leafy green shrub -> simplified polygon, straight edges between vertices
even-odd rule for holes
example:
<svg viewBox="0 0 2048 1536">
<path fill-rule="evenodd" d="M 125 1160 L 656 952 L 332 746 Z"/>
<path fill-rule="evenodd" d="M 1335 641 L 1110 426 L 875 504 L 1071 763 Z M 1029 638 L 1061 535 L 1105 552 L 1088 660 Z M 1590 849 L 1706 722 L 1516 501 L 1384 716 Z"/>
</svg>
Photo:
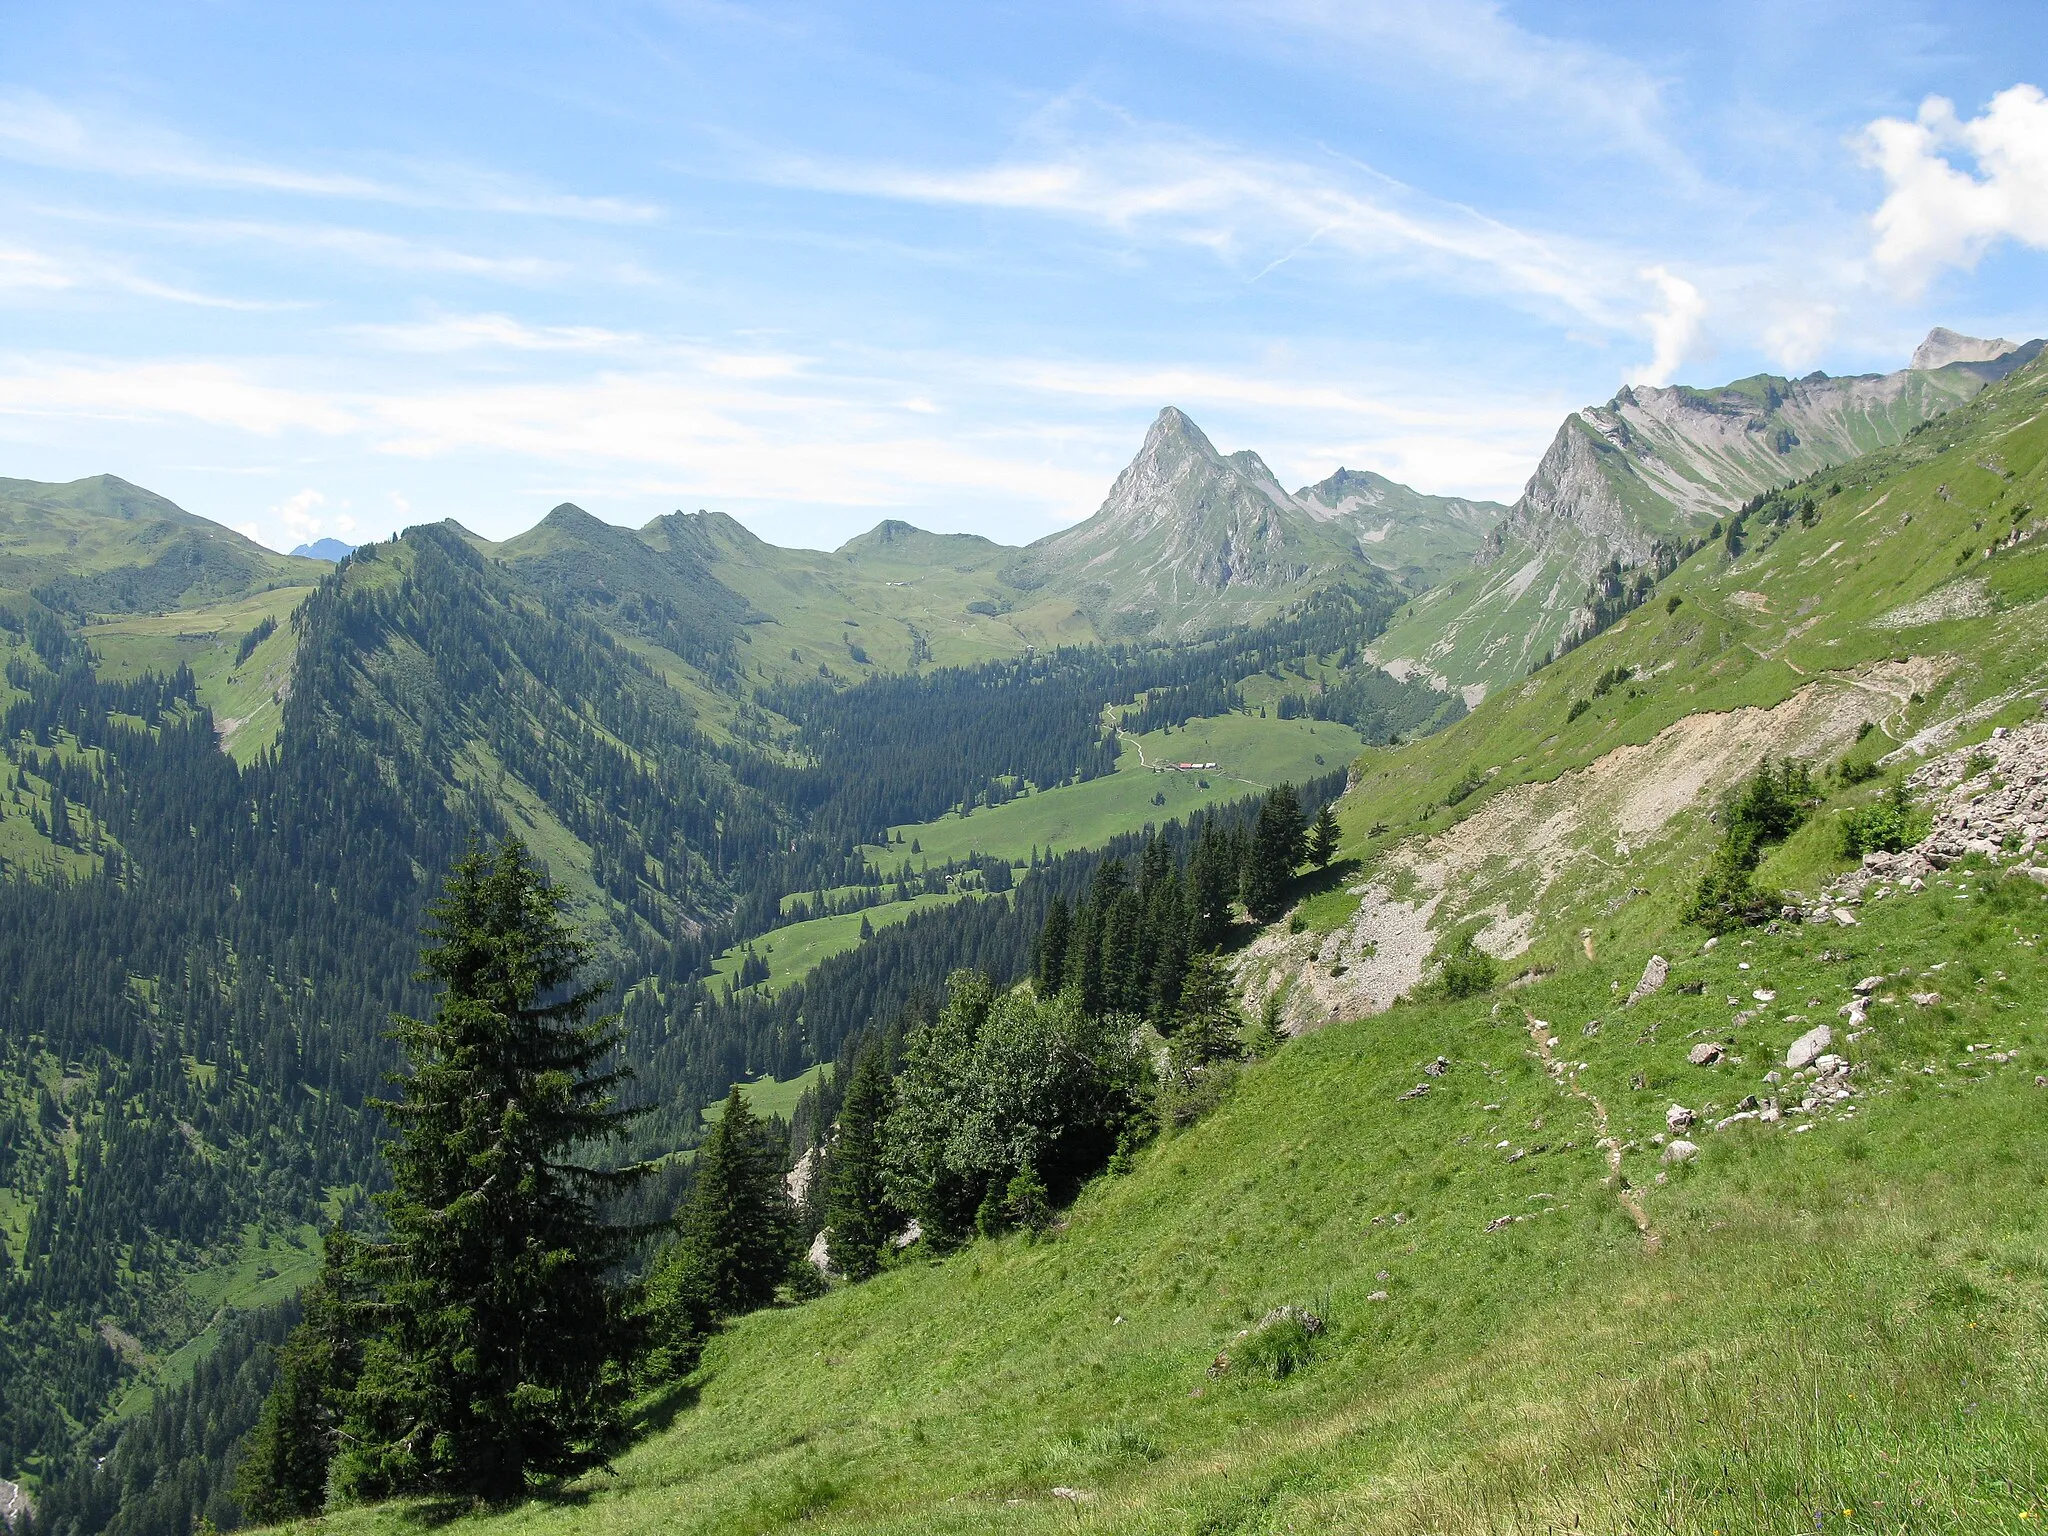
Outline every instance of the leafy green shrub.
<svg viewBox="0 0 2048 1536">
<path fill-rule="evenodd" d="M 1605 670 L 1596 681 L 1592 690 L 1593 697 L 1602 697 L 1615 687 L 1632 680 L 1635 671 L 1629 666 L 1621 666 Z"/>
<path fill-rule="evenodd" d="M 1447 792 L 1442 803 L 1447 807 L 1454 807 L 1469 797 L 1485 784 L 1487 776 L 1476 768 L 1469 768 L 1466 772 Z"/>
<path fill-rule="evenodd" d="M 1567 724 L 1574 722 L 1591 709 L 1590 701 L 1585 699 L 1578 699 L 1573 702 L 1567 713 Z"/>
<path fill-rule="evenodd" d="M 1490 990 L 1498 979 L 1498 966 L 1493 957 L 1477 947 L 1472 935 L 1467 933 L 1453 943 L 1440 947 L 1434 957 L 1437 963 L 1436 974 L 1424 989 L 1425 993 L 1452 1000 L 1473 997 Z"/>
<path fill-rule="evenodd" d="M 1844 786 L 1852 786 L 1871 781 L 1880 776 L 1882 771 L 1875 761 L 1856 762 L 1845 758 L 1837 767 L 1837 777 Z"/>
<path fill-rule="evenodd" d="M 1009 1180 L 1003 1203 L 1008 1220 L 1018 1229 L 1034 1235 L 1044 1232 L 1052 1223 L 1053 1213 L 1045 1185 L 1034 1170 L 1027 1166 Z"/>
<path fill-rule="evenodd" d="M 1881 799 L 1862 809 L 1852 808 L 1842 811 L 1840 825 L 1840 850 L 1845 858 L 1860 859 L 1869 851 L 1902 852 L 1924 835 L 1924 819 L 1915 811 L 1903 781 L 1894 781 Z"/>
<path fill-rule="evenodd" d="M 1784 904 L 1779 893 L 1757 886 L 1752 876 L 1767 846 L 1788 837 L 1805 819 L 1813 798 L 1812 774 L 1806 765 L 1788 757 L 1776 766 L 1766 757 L 1753 775 L 1731 794 L 1720 812 L 1725 834 L 1687 910 L 1686 920 L 1718 933 L 1770 920 Z"/>
<path fill-rule="evenodd" d="M 1996 759 L 1990 754 L 1980 750 L 1972 753 L 1965 765 L 1964 778 L 1974 778 L 1993 771 L 1996 767 Z"/>
<path fill-rule="evenodd" d="M 1158 1118 L 1163 1129 L 1176 1132 L 1188 1129 L 1226 1102 L 1234 1092 L 1240 1075 L 1239 1064 L 1229 1061 L 1219 1061 L 1197 1071 L 1186 1071 L 1170 1068 L 1162 1080 L 1157 1099 Z"/>
</svg>

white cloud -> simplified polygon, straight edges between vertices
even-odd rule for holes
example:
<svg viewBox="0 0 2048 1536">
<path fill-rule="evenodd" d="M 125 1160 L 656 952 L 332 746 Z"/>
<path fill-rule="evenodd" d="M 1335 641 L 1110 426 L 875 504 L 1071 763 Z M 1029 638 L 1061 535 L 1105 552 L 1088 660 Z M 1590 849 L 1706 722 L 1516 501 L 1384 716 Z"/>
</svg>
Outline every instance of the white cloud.
<svg viewBox="0 0 2048 1536">
<path fill-rule="evenodd" d="M 1630 375 L 1629 383 L 1656 385 L 1668 384 L 1698 335 L 1707 307 L 1696 285 L 1658 265 L 1644 269 L 1641 276 L 1656 288 L 1663 303 L 1644 317 L 1654 347 L 1650 361 Z"/>
<path fill-rule="evenodd" d="M 614 351 L 639 340 L 631 334 L 584 326 L 535 326 L 501 313 L 444 316 L 416 322 L 353 326 L 352 333 L 374 344 L 397 350 L 428 353 L 448 353 L 498 347 L 518 351 Z"/>
<path fill-rule="evenodd" d="M 764 168 L 768 180 L 820 190 L 930 204 L 1032 212 L 1077 219 L 1133 239 L 1152 239 L 1204 249 L 1258 277 L 1313 244 L 1384 274 L 1413 277 L 1450 289 L 1531 301 L 1610 330 L 1632 328 L 1639 261 L 1577 239 L 1529 232 L 1459 204 L 1432 198 L 1370 167 L 1333 158 L 1324 165 L 1257 155 L 1070 100 L 1043 115 L 1031 130 L 1032 151 L 995 164 L 953 170 L 789 159 Z"/>
<path fill-rule="evenodd" d="M 95 365 L 20 359 L 12 369 L 0 370 L 0 413 L 27 416 L 127 420 L 183 419 L 268 436 L 293 428 L 332 436 L 358 429 L 361 421 L 352 411 L 317 395 L 272 385 L 232 366 L 210 362 L 143 362 L 130 365 Z"/>
<path fill-rule="evenodd" d="M 1997 94 L 1980 117 L 1960 120 L 1951 101 L 1930 95 L 1912 122 L 1889 117 L 1870 123 L 1861 140 L 1865 158 L 1883 174 L 1889 192 L 1872 220 L 1876 236 L 1874 260 L 1909 295 L 1918 295 L 1943 267 L 1970 269 L 1997 240 L 2009 237 L 2036 249 L 2048 248 L 2048 100 L 2039 88 L 2023 82 Z"/>
<path fill-rule="evenodd" d="M 1258 47 L 1306 43 L 1320 63 L 1347 64 L 1379 85 L 1394 72 L 1428 79 L 1433 92 L 1463 85 L 1480 108 L 1508 107 L 1521 132 L 1527 132 L 1532 114 L 1604 146 L 1618 146 L 1674 168 L 1682 161 L 1660 126 L 1664 114 L 1661 84 L 1635 61 L 1607 50 L 1534 32 L 1509 16 L 1498 0 L 1228 0 L 1165 0 L 1164 9 L 1198 18 Z"/>
<path fill-rule="evenodd" d="M 558 193 L 488 170 L 449 164 L 407 165 L 403 179 L 381 179 L 348 172 L 313 171 L 209 152 L 171 131 L 149 124 L 97 121 L 65 109 L 36 93 L 0 95 L 0 154 L 28 163 L 150 181 L 162 181 L 226 189 L 599 222 L 641 222 L 659 215 L 654 205 L 632 200 Z"/>
</svg>

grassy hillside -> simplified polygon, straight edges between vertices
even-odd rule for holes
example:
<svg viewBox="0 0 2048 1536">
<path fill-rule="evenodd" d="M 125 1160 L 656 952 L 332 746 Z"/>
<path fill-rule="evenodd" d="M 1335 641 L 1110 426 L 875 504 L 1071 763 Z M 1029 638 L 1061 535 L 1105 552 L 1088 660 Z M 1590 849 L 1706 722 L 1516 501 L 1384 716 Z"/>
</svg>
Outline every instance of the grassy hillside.
<svg viewBox="0 0 2048 1536">
<path fill-rule="evenodd" d="M 163 497 L 104 474 L 64 485 L 0 478 L 0 594 L 18 614 L 24 599 L 74 617 L 195 607 L 273 586 L 309 586 L 330 568 L 327 562 L 277 555 L 237 533 L 181 509 Z"/>
<path fill-rule="evenodd" d="M 988 1242 L 798 1309 L 750 1317 L 718 1343 L 673 1421 L 579 1499 L 465 1527 L 620 1531 L 1057 1529 L 1726 1530 L 1845 1529 L 2007 1530 L 2048 1498 L 2048 1431 L 2033 1407 L 2048 1270 L 2037 1191 L 2048 1178 L 2032 1072 L 2048 1063 L 2038 951 L 2015 946 L 2045 926 L 2040 893 L 1987 916 L 1942 886 L 1876 913 L 1849 939 L 1801 930 L 1678 960 L 1672 989 L 1617 1017 L 1614 994 L 1642 967 L 1639 947 L 1512 994 L 1332 1026 L 1250 1071 L 1223 1111 L 1091 1189 L 1053 1240 Z M 1886 1007 L 1855 1057 L 1860 1107 L 1842 1115 L 1721 1131 L 1664 1183 L 1654 1145 L 1670 1102 L 1731 1111 L 1797 1034 L 1871 969 L 1920 973 L 1945 962 L 1950 1004 Z M 1248 1368 L 1209 1372 L 1273 1306 L 1310 1305 L 1330 1324 L 1311 1365 L 1277 1382 Z M 1691 1039 L 1728 1033 L 1728 996 L 1762 987 L 1795 1004 L 1742 1027 L 1725 1068 L 1687 1066 Z M 330 1517 L 337 1530 L 402 1529 L 409 1517 L 380 1509 Z M 1619 1138 L 1621 1171 L 1649 1226 L 1643 1236 L 1597 1142 Z M 1438 1055 L 1452 1066 L 1426 1097 L 1402 1099 Z M 2002 1066 L 1963 1048 L 1982 1042 L 2021 1054 Z"/>
<path fill-rule="evenodd" d="M 1900 771 L 1941 750 L 1957 765 L 1993 728 L 2037 719 L 2048 682 L 2048 552 L 2032 534 L 2048 445 L 2048 371 L 2037 365 L 1898 445 L 1800 489 L 1815 505 L 1696 556 L 1626 620 L 1431 739 L 1367 754 L 1342 816 L 1353 879 L 1250 944 L 1239 965 L 1248 988 L 1284 987 L 1297 1025 L 1332 1020 L 1246 1072 L 1219 1111 L 1089 1187 L 1050 1239 L 985 1241 L 804 1306 L 748 1317 L 717 1341 L 688 1389 L 650 1408 L 648 1438 L 573 1499 L 460 1523 L 473 1530 L 804 1530 L 2021 1531 L 2048 1513 L 2048 1424 L 2037 1411 L 2048 1305 L 2047 1152 L 2037 1131 L 2048 1072 L 2048 890 L 1973 858 L 1835 920 L 1773 923 L 1709 943 L 1679 918 L 1715 838 L 1715 797 L 1771 752 Z M 1837 854 L 1841 818 L 1882 786 L 1823 772 L 1807 826 L 1769 856 L 1760 877 L 1811 895 L 1851 866 Z M 1437 943 L 1475 931 L 1515 980 L 1464 1000 L 1404 1001 Z M 1261 1322 L 1282 1305 L 1311 1308 L 1328 1324 L 1305 1365 L 1276 1377 Z M 1785 1060 L 1795 1038 L 1830 1023 L 1843 1099 Z M 415 1512 L 372 1508 L 328 1517 L 338 1531 L 401 1529 Z M 1654 953 L 1670 961 L 1668 982 L 1633 1007 L 1626 1000 Z M 1694 1115 L 1690 1160 L 1666 1161 L 1673 1112 Z M 1754 1100 L 1783 1102 L 1783 1118 L 1735 1120 Z M 1863 982 L 1869 1020 L 1843 1014 Z"/>
</svg>

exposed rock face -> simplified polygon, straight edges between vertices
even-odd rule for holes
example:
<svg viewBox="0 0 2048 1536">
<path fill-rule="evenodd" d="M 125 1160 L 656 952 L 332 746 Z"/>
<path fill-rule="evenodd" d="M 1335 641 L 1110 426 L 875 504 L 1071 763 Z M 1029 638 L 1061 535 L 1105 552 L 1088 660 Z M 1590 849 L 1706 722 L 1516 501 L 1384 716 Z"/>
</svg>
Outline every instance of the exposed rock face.
<svg viewBox="0 0 2048 1536">
<path fill-rule="evenodd" d="M 1138 455 L 1115 481 L 1106 500 L 1093 518 L 1031 546 L 1008 573 L 1020 587 L 1054 584 L 1083 596 L 1085 606 L 1109 606 L 1127 621 L 1109 626 L 1134 633 L 1189 607 L 1209 612 L 1216 596 L 1235 588 L 1277 594 L 1319 577 L 1334 576 L 1345 560 L 1342 540 L 1293 536 L 1283 512 L 1298 509 L 1256 453 L 1222 456 L 1189 417 L 1168 406 L 1154 422 Z M 1096 604 L 1085 604 L 1090 587 Z M 1305 513 L 1299 522 L 1314 527 Z"/>
<path fill-rule="evenodd" d="M 1715 389 L 1626 387 L 1604 405 L 1577 410 L 1563 423 L 1518 501 L 1487 537 L 1472 571 L 1419 602 L 1406 622 L 1396 624 L 1377 650 L 1383 665 L 1402 659 L 1443 677 L 1454 687 L 1519 678 L 1566 634 L 1585 622 L 1587 586 L 1611 560 L 1629 569 L 1650 564 L 1660 544 L 1674 551 L 1752 496 L 1904 438 L 1915 426 L 1960 404 L 2037 355 L 2042 344 L 1973 343 L 1979 352 L 1999 345 L 2007 350 L 1938 367 L 1838 378 L 1816 373 L 1797 379 L 1760 375 Z"/>
<path fill-rule="evenodd" d="M 2003 339 L 1984 339 L 1965 336 L 1944 327 L 1934 327 L 1914 352 L 1910 366 L 1916 370 L 1933 370 L 1958 362 L 1988 362 L 1999 358 L 2017 349 L 2017 344 Z"/>
<path fill-rule="evenodd" d="M 1259 616 L 1311 587 L 1384 569 L 1418 587 L 1464 565 L 1505 509 L 1496 504 L 1422 495 L 1379 475 L 1344 470 L 1295 494 L 1286 491 L 1256 452 L 1221 453 L 1183 412 L 1167 406 L 1151 425 L 1139 453 L 1118 477 L 1102 507 L 1090 519 L 1031 545 L 1005 568 L 1005 578 L 1026 591 L 1044 587 L 1075 599 L 1113 633 L 1178 633 Z"/>
<path fill-rule="evenodd" d="M 1623 1006 L 1632 1006 L 1662 989 L 1669 976 L 1669 963 L 1660 955 L 1653 955 L 1647 963 L 1639 981 Z"/>
</svg>

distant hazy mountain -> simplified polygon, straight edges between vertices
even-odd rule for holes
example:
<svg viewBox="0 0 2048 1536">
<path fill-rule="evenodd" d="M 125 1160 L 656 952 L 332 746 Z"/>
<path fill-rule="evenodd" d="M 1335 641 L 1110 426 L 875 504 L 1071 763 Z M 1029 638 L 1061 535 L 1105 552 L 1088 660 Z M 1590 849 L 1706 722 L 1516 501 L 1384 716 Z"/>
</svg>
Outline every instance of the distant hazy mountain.
<svg viewBox="0 0 2048 1536">
<path fill-rule="evenodd" d="M 338 562 L 352 553 L 355 546 L 327 536 L 314 542 L 301 544 L 290 552 L 295 557 L 310 558 Z"/>
<path fill-rule="evenodd" d="M 1935 327 L 1915 351 L 1910 365 L 1913 369 L 1928 370 L 1938 369 L 1957 362 L 1990 362 L 2017 350 L 2018 344 L 2002 339 L 1984 339 L 1965 336 L 1942 327 Z"/>
<path fill-rule="evenodd" d="M 1108 635 L 1185 634 L 1265 616 L 1307 590 L 1345 578 L 1391 571 L 1418 587 L 1467 562 L 1503 509 L 1492 504 L 1425 496 L 1377 476 L 1341 470 L 1323 482 L 1290 495 L 1255 451 L 1222 454 L 1183 412 L 1168 406 L 1158 415 L 1133 462 L 1118 476 L 1101 508 L 1089 519 L 1030 546 L 1005 568 L 1005 578 L 1023 591 L 1056 593 L 1072 600 Z"/>
</svg>

